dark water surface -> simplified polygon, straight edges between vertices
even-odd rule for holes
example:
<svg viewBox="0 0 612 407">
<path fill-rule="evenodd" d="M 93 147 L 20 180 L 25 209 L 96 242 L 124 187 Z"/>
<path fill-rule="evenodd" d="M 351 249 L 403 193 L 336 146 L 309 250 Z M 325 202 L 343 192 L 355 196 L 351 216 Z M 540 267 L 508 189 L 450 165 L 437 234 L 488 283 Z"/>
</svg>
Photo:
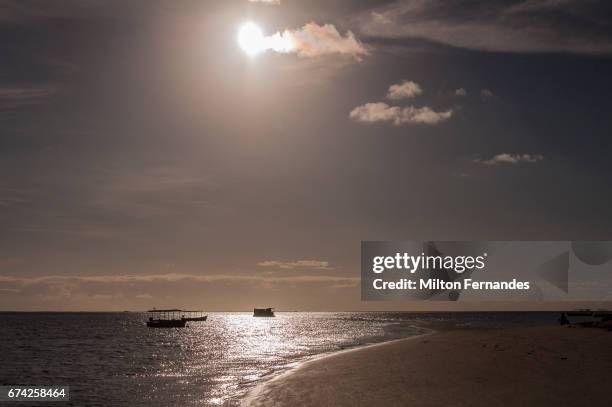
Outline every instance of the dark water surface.
<svg viewBox="0 0 612 407">
<path fill-rule="evenodd" d="M 277 318 L 253 318 L 250 313 L 210 313 L 207 322 L 192 322 L 188 328 L 152 329 L 145 326 L 146 315 L 138 313 L 0 313 L 0 385 L 69 385 L 71 402 L 37 404 L 47 406 L 192 406 L 237 405 L 246 392 L 258 383 L 312 356 L 351 347 L 416 335 L 424 332 L 424 322 L 446 321 L 472 326 L 539 325 L 556 323 L 557 313 L 278 313 Z"/>
</svg>

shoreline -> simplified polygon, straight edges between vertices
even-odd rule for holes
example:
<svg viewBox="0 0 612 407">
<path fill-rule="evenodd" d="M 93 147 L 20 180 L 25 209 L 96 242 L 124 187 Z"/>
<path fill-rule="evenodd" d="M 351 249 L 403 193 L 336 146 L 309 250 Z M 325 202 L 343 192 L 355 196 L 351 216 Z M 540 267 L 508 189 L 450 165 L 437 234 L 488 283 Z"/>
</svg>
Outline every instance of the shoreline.
<svg viewBox="0 0 612 407">
<path fill-rule="evenodd" d="M 601 382 L 612 368 L 612 333 L 599 329 L 545 326 L 541 327 L 473 328 L 454 328 L 345 350 L 316 357 L 258 385 L 246 394 L 239 405 L 256 407 L 273 406 L 377 406 L 401 405 L 434 406 L 451 403 L 460 406 L 546 406 L 550 405 L 579 406 L 587 404 L 593 406 L 607 405 L 609 397 Z"/>
<path fill-rule="evenodd" d="M 431 328 L 423 327 L 418 328 L 428 331 L 426 332 L 406 337 L 393 339 L 374 343 L 369 343 L 310 356 L 301 361 L 296 362 L 295 366 L 289 368 L 272 374 L 270 377 L 258 384 L 248 391 L 242 398 L 238 400 L 239 407 L 248 407 L 266 387 L 268 385 L 278 380 L 282 380 L 285 376 L 289 376 L 296 371 L 305 367 L 310 364 L 326 359 L 331 358 L 352 352 L 368 349 L 395 343 L 413 340 L 421 338 L 440 332 Z"/>
</svg>

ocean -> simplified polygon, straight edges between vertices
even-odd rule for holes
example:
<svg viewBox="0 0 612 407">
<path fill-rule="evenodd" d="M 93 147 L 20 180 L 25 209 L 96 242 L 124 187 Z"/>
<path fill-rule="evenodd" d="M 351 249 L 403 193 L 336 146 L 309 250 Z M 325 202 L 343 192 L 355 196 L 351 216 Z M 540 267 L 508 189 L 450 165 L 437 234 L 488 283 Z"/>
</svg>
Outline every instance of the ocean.
<svg viewBox="0 0 612 407">
<path fill-rule="evenodd" d="M 155 329 L 145 327 L 145 313 L 0 313 L 0 385 L 70 385 L 70 402 L 47 403 L 43 405 L 75 406 L 235 406 L 255 386 L 315 356 L 359 346 L 423 334 L 431 322 L 447 322 L 469 326 L 547 325 L 556 323 L 557 313 L 538 312 L 472 313 L 344 312 L 323 313 L 279 312 L 275 318 L 254 318 L 251 313 L 227 312 L 213 312 L 206 322 L 191 322 L 187 328 Z"/>
</svg>

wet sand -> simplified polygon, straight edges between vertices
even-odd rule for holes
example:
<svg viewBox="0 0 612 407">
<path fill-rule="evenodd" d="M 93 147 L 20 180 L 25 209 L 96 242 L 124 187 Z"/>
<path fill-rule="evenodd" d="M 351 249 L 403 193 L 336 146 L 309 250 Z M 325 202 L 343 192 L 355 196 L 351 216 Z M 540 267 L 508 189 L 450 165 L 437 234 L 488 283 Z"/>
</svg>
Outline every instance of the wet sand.
<svg viewBox="0 0 612 407">
<path fill-rule="evenodd" d="M 524 407 L 567 406 L 610 406 L 612 402 L 612 332 L 599 329 L 556 327 L 489 329 L 454 329 L 423 336 L 335 354 L 309 362 L 257 388 L 244 403 L 250 406 L 453 406 L 487 407 L 518 406 Z"/>
</svg>

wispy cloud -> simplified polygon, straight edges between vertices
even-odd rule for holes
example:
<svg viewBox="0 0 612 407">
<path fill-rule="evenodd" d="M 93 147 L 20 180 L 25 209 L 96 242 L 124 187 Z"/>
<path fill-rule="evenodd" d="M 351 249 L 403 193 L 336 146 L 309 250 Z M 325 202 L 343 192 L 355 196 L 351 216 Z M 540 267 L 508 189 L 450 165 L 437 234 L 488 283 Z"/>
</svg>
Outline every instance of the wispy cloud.
<svg viewBox="0 0 612 407">
<path fill-rule="evenodd" d="M 466 89 L 462 88 L 460 88 L 455 90 L 455 95 L 461 97 L 463 97 L 467 96 L 467 93 Z"/>
<path fill-rule="evenodd" d="M 355 121 L 363 123 L 390 122 L 397 126 L 403 124 L 437 124 L 451 118 L 453 113 L 452 109 L 444 111 L 437 112 L 433 110 L 428 106 L 420 107 L 409 106 L 405 107 L 391 106 L 383 102 L 367 103 L 353 109 L 349 114 L 349 118 Z"/>
<path fill-rule="evenodd" d="M 612 41 L 610 37 L 609 2 L 605 0 L 532 0 L 517 2 L 496 1 L 480 2 L 465 0 L 450 1 L 442 0 L 399 0 L 368 10 L 359 17 L 356 25 L 361 27 L 361 34 L 381 38 L 419 38 L 455 47 L 502 52 L 558 52 L 581 53 L 612 53 Z"/>
<path fill-rule="evenodd" d="M 487 88 L 483 89 L 482 89 L 480 93 L 482 97 L 482 98 L 487 99 L 493 98 L 495 96 L 493 92 L 489 89 L 485 89 Z"/>
<path fill-rule="evenodd" d="M 535 163 L 544 160 L 544 156 L 540 154 L 516 154 L 503 153 L 496 155 L 489 159 L 477 159 L 473 160 L 474 162 L 486 165 L 511 164 L 528 163 Z"/>
<path fill-rule="evenodd" d="M 231 275 L 227 274 L 207 275 L 176 273 L 167 274 L 135 275 L 47 275 L 35 277 L 0 276 L 0 292 L 4 294 L 0 299 L 0 305 L 8 306 L 19 296 L 20 301 L 30 301 L 38 306 L 45 303 L 53 303 L 62 306 L 72 304 L 79 305 L 93 303 L 107 308 L 112 300 L 121 298 L 129 303 L 130 299 L 148 303 L 155 298 L 157 303 L 165 297 L 169 291 L 181 292 L 194 291 L 201 295 L 205 293 L 210 298 L 217 297 L 217 301 L 227 306 L 226 298 L 229 286 L 234 290 L 248 292 L 256 287 L 258 293 L 280 290 L 297 290 L 305 292 L 311 287 L 316 286 L 322 289 L 336 287 L 350 288 L 358 287 L 360 278 L 322 275 L 299 275 L 283 276 L 255 273 L 248 275 Z M 305 286 L 305 291 L 299 288 Z"/>
<path fill-rule="evenodd" d="M 32 85 L 30 86 L 0 86 L 0 110 L 7 110 L 35 104 L 39 103 L 57 93 L 57 87 L 50 85 Z"/>
<path fill-rule="evenodd" d="M 281 4 L 281 0 L 247 0 L 250 2 L 258 3 L 262 3 L 274 5 L 279 5 Z"/>
<path fill-rule="evenodd" d="M 5 293 L 17 294 L 21 292 L 21 290 L 12 288 L 0 288 L 0 292 Z"/>
<path fill-rule="evenodd" d="M 301 260 L 286 262 L 288 261 L 270 260 L 266 261 L 258 262 L 258 266 L 262 267 L 266 267 L 284 269 L 299 269 L 301 268 L 306 269 L 329 270 L 333 270 L 328 261 L 314 260 Z"/>
<path fill-rule="evenodd" d="M 37 214 L 6 225 L 6 229 L 25 238 L 26 234 L 43 236 L 47 239 L 65 239 L 128 241 L 132 242 L 144 239 L 150 239 L 150 235 L 139 228 L 137 223 L 142 221 L 163 224 L 172 224 L 186 217 L 197 216 L 202 213 L 223 212 L 227 209 L 216 205 L 212 192 L 218 189 L 213 176 L 197 164 L 180 162 L 169 159 L 161 163 L 130 163 L 112 159 L 102 163 L 92 163 L 86 170 L 72 171 L 50 169 L 36 173 L 30 188 L 14 187 L 0 187 L 0 209 L 10 213 L 18 213 L 20 206 Z M 68 201 L 50 202 L 43 197 L 48 193 L 46 185 L 51 182 L 58 185 L 65 191 L 73 191 L 75 198 Z M 68 169 L 76 168 L 69 164 Z"/>
<path fill-rule="evenodd" d="M 165 273 L 167 274 L 117 275 L 47 275 L 32 277 L 4 276 L 0 275 L 0 284 L 6 284 L 11 283 L 20 286 L 57 282 L 88 283 L 101 283 L 105 284 L 128 283 L 135 283 L 139 282 L 150 283 L 158 282 L 167 283 L 186 281 L 209 283 L 214 282 L 226 282 L 237 281 L 250 282 L 263 281 L 268 282 L 272 281 L 281 282 L 330 282 L 334 283 L 347 282 L 360 282 L 359 278 L 348 277 L 330 276 L 298 275 L 294 276 L 271 276 L 256 274 L 243 275 L 239 274 L 210 274 L 206 275 L 179 273 Z"/>
<path fill-rule="evenodd" d="M 196 306 L 204 299 L 206 308 L 229 309 L 248 309 L 265 298 L 268 304 L 273 300 L 275 305 L 281 303 L 312 307 L 311 294 L 314 290 L 321 292 L 329 290 L 325 300 L 329 302 L 334 297 L 340 295 L 338 289 L 356 290 L 360 282 L 359 277 L 348 277 L 324 275 L 301 275 L 293 274 L 286 276 L 272 275 L 264 273 L 207 275 L 184 273 L 167 273 L 165 274 L 119 275 L 46 275 L 25 277 L 19 276 L 0 276 L 0 308 L 11 309 L 17 307 L 28 309 L 130 309 L 155 306 L 188 307 Z M 232 295 L 240 292 L 240 296 Z"/>
<path fill-rule="evenodd" d="M 403 99 L 412 98 L 422 93 L 421 87 L 416 83 L 412 81 L 406 81 L 406 80 L 399 83 L 390 86 L 386 97 L 391 100 L 399 100 Z"/>
</svg>

